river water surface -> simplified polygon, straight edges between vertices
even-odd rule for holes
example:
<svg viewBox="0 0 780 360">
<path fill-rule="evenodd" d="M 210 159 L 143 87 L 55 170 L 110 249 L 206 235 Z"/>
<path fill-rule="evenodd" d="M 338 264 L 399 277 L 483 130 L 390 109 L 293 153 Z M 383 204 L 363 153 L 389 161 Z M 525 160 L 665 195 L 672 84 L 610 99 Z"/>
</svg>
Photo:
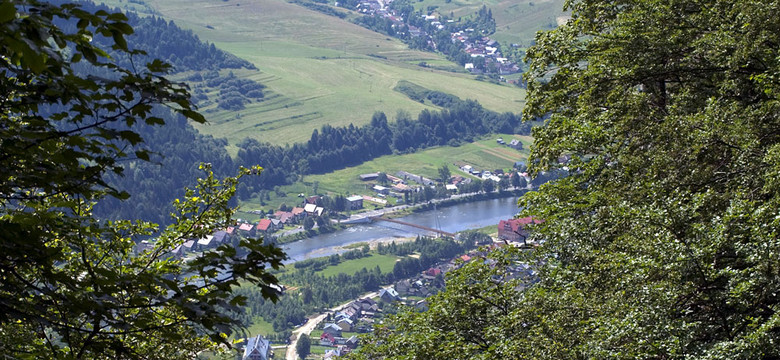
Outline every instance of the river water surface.
<svg viewBox="0 0 780 360">
<path fill-rule="evenodd" d="M 510 218 L 518 212 L 517 197 L 483 200 L 459 204 L 435 210 L 412 214 L 398 219 L 403 221 L 449 232 L 455 232 L 492 225 L 497 225 L 500 220 Z M 381 221 L 368 224 L 359 224 L 346 229 L 313 237 L 283 245 L 284 250 L 290 258 L 287 263 L 298 261 L 310 258 L 327 256 L 340 252 L 340 247 L 359 242 L 366 242 L 382 239 L 407 237 L 431 234 L 425 231 L 404 225 Z"/>
</svg>

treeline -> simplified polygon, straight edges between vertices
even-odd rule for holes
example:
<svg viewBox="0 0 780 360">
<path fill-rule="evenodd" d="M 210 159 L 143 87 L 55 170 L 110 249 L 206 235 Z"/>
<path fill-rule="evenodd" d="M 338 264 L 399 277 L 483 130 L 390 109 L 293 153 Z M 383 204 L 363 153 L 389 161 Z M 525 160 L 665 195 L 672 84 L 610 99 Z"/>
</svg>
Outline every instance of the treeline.
<svg viewBox="0 0 780 360">
<path fill-rule="evenodd" d="M 144 140 L 144 146 L 155 154 L 150 162 L 139 161 L 127 163 L 122 176 L 113 176 L 107 179 L 112 185 L 131 194 L 130 201 L 110 201 L 97 210 L 102 218 L 128 218 L 132 216 L 166 225 L 170 220 L 171 201 L 182 193 L 184 186 L 194 184 L 195 179 L 203 175 L 198 169 L 199 162 L 210 162 L 217 176 L 233 175 L 239 166 L 261 165 L 265 169 L 262 175 L 245 178 L 238 186 L 238 199 L 246 199 L 278 186 L 292 183 L 304 174 L 320 174 L 359 164 L 383 155 L 395 153 L 407 153 L 433 146 L 459 144 L 492 132 L 530 134 L 530 124 L 523 124 L 517 114 L 488 111 L 474 100 L 462 100 L 454 96 L 417 87 L 418 100 L 427 100 L 446 109 L 439 111 L 424 110 L 414 121 L 409 114 L 400 112 L 395 123 L 390 123 L 384 113 L 375 113 L 368 125 L 358 126 L 333 127 L 328 125 L 314 131 L 308 142 L 284 146 L 274 145 L 247 139 L 238 144 L 239 150 L 235 159 L 225 152 L 226 141 L 199 134 L 194 128 L 165 109 L 157 109 L 154 115 L 166 121 L 165 127 L 139 125 L 136 130 Z M 220 75 L 218 69 L 252 66 L 246 62 L 199 41 L 195 35 L 159 18 L 141 18 L 133 14 L 127 14 L 137 33 L 127 39 L 129 48 L 147 48 L 148 57 L 172 60 L 178 70 L 191 69 L 190 81 L 197 84 L 194 93 L 197 101 L 210 102 L 205 92 L 220 89 L 220 108 L 237 109 L 253 99 L 263 99 L 263 86 L 231 75 Z M 111 11 L 107 7 L 83 4 L 88 11 L 104 10 Z M 176 38 L 176 45 L 168 48 L 159 45 Z"/>
<path fill-rule="evenodd" d="M 522 122 L 518 115 L 511 113 L 498 113 L 485 109 L 474 100 L 462 100 L 447 94 L 446 102 L 450 107 L 440 111 L 423 110 L 414 121 L 407 113 L 399 113 L 394 123 L 390 124 L 385 114 L 380 112 L 374 114 L 369 124 L 359 127 L 352 125 L 341 127 L 324 126 L 319 130 L 314 130 L 308 142 L 291 145 L 279 146 L 248 139 L 240 143 L 236 161 L 242 165 L 261 164 L 265 169 L 263 175 L 249 180 L 240 185 L 238 195 L 244 199 L 257 192 L 296 181 L 301 174 L 320 174 L 359 164 L 377 157 L 394 153 L 408 153 L 434 146 L 447 145 L 456 146 L 464 142 L 469 142 L 488 133 L 507 133 L 530 134 L 531 124 Z M 444 98 L 443 94 L 436 92 L 425 92 L 426 98 Z"/>
</svg>

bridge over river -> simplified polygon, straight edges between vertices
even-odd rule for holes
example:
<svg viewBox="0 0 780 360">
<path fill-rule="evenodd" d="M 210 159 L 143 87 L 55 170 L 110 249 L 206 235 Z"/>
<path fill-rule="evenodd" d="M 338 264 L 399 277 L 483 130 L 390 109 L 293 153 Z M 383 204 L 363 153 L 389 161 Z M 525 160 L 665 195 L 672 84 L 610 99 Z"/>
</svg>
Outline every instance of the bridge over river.
<svg viewBox="0 0 780 360">
<path fill-rule="evenodd" d="M 442 230 L 436 229 L 421 225 L 411 223 L 403 221 L 396 219 L 386 218 L 379 216 L 374 217 L 368 217 L 372 221 L 384 221 L 391 222 L 424 230 L 440 234 L 445 236 L 454 237 L 455 235 L 454 233 L 448 232 Z"/>
</svg>

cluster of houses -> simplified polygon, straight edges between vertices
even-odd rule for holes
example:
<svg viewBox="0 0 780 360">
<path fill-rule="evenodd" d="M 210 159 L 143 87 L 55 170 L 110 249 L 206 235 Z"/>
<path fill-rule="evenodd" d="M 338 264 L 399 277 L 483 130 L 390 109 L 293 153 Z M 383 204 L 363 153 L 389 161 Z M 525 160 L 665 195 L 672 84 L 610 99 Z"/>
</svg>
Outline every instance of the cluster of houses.
<svg viewBox="0 0 780 360">
<path fill-rule="evenodd" d="M 473 74 L 480 74 L 486 72 L 482 69 L 490 68 L 491 64 L 495 67 L 495 71 L 501 75 L 515 74 L 522 70 L 519 65 L 502 56 L 497 41 L 488 37 L 475 37 L 468 35 L 474 29 L 466 29 L 451 34 L 451 40 L 453 43 L 460 42 L 463 49 L 472 58 L 483 58 L 485 67 L 481 69 L 472 62 L 464 64 L 464 68 Z"/>
<path fill-rule="evenodd" d="M 419 191 L 421 186 L 431 186 L 435 185 L 435 181 L 428 178 L 404 171 L 398 171 L 395 176 L 388 174 L 385 175 L 389 184 L 386 186 L 378 184 L 373 185 L 372 189 L 378 198 L 386 198 L 388 195 L 396 198 L 403 198 L 403 193 Z M 359 175 L 359 179 L 363 181 L 376 181 L 379 177 L 381 173 L 369 173 Z M 372 201 L 382 204 L 387 203 L 372 197 L 363 196 L 364 200 Z M 411 185 L 410 181 L 417 183 L 418 185 Z"/>
<path fill-rule="evenodd" d="M 171 253 L 174 257 L 184 257 L 191 253 L 207 251 L 226 243 L 231 243 L 236 237 L 256 237 L 270 234 L 282 229 L 287 225 L 300 223 L 308 216 L 322 216 L 325 211 L 324 208 L 316 204 L 318 197 L 314 196 L 305 199 L 301 207 L 294 207 L 288 211 L 277 211 L 273 214 L 254 223 L 239 220 L 235 225 L 217 231 L 200 239 L 190 239 L 175 248 Z M 136 244 L 136 252 L 140 253 L 154 248 L 154 241 L 144 240 Z M 362 207 L 362 198 L 360 198 L 360 206 L 357 208 Z"/>
<path fill-rule="evenodd" d="M 509 143 L 506 143 L 503 138 L 499 138 L 495 140 L 498 144 L 505 145 L 509 147 L 517 150 L 521 150 L 523 149 L 523 145 L 521 141 L 520 140 L 516 138 L 512 139 Z"/>
<path fill-rule="evenodd" d="M 466 164 L 459 167 L 460 170 L 464 172 L 477 177 L 483 180 L 491 180 L 495 182 L 501 181 L 501 178 L 504 177 L 519 176 L 524 177 L 527 182 L 531 180 L 527 173 L 512 172 L 500 174 L 494 173 L 489 170 L 479 170 L 470 165 Z"/>
<path fill-rule="evenodd" d="M 325 359 L 341 356 L 353 350 L 360 344 L 356 334 L 349 337 L 342 336 L 344 332 L 354 332 L 365 333 L 371 331 L 371 325 L 375 316 L 380 310 L 377 302 L 370 298 L 362 298 L 352 302 L 334 314 L 330 322 L 326 322 L 322 328 L 323 332 L 319 340 L 320 345 L 324 346 L 335 347 L 326 353 Z"/>
<path fill-rule="evenodd" d="M 455 257 L 449 261 L 437 264 L 420 273 L 414 277 L 397 281 L 391 286 L 379 291 L 377 299 L 363 298 L 354 301 L 339 310 L 322 325 L 323 332 L 319 340 L 319 345 L 333 347 L 323 358 L 328 359 L 338 357 L 348 353 L 359 345 L 359 339 L 354 335 L 349 337 L 343 336 L 345 332 L 354 332 L 363 333 L 371 331 L 371 325 L 377 317 L 381 315 L 380 305 L 377 301 L 389 303 L 401 302 L 413 307 L 419 311 L 428 311 L 428 304 L 427 297 L 434 294 L 443 287 L 442 279 L 445 274 L 462 266 L 471 261 L 492 261 L 486 257 L 488 252 L 506 244 L 500 243 L 493 243 L 488 247 Z M 500 221 L 498 226 L 499 240 L 517 243 L 524 242 L 529 233 L 526 227 L 531 224 L 538 224 L 543 221 L 530 217 Z M 537 275 L 532 266 L 526 263 L 518 263 L 508 267 L 507 279 L 523 279 L 522 284 L 530 284 L 537 280 Z"/>
<path fill-rule="evenodd" d="M 486 37 L 473 36 L 474 29 L 468 28 L 450 34 L 450 40 L 453 44 L 460 43 L 463 50 L 474 59 L 480 57 L 484 59 L 485 67 L 478 67 L 472 62 L 464 64 L 466 70 L 474 74 L 482 74 L 492 63 L 495 67 L 495 72 L 501 75 L 515 74 L 521 71 L 521 67 L 517 64 L 502 56 L 497 41 Z M 437 48 L 433 37 L 424 30 L 413 25 L 404 23 L 404 17 L 395 10 L 385 7 L 393 1 L 388 1 L 384 4 L 377 0 L 363 0 L 357 6 L 356 10 L 364 15 L 377 16 L 390 20 L 394 29 L 400 33 L 404 26 L 408 29 L 409 37 L 426 37 L 429 44 L 433 49 Z M 434 31 L 444 31 L 447 27 L 434 15 L 421 15 Z M 446 23 L 452 23 L 455 21 L 450 19 Z"/>
</svg>

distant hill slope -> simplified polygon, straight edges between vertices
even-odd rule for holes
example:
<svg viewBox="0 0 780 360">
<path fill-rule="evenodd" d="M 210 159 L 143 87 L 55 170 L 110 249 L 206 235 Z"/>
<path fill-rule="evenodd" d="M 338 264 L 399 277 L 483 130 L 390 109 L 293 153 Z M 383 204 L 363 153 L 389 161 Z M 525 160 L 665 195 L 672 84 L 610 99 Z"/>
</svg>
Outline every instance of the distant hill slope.
<svg viewBox="0 0 780 360">
<path fill-rule="evenodd" d="M 492 37 L 507 46 L 514 43 L 524 48 L 529 46 L 534 39 L 536 32 L 551 29 L 557 26 L 559 20 L 565 20 L 565 15 L 562 11 L 564 0 L 458 0 L 423 0 L 416 3 L 415 8 L 424 12 L 438 13 L 447 16 L 453 15 L 454 18 L 470 16 L 476 12 L 484 5 L 491 9 L 496 22 L 496 32 Z"/>
<path fill-rule="evenodd" d="M 410 81 L 429 89 L 450 93 L 463 99 L 474 99 L 490 110 L 520 113 L 523 106 L 524 91 L 517 87 L 478 81 L 458 67 L 436 54 L 409 50 L 405 44 L 333 16 L 329 16 L 282 0 L 146 0 L 143 4 L 135 3 L 111 3 L 157 13 L 181 26 L 191 29 L 203 39 L 214 42 L 217 46 L 253 63 L 260 71 L 235 71 L 237 77 L 248 77 L 266 85 L 264 101 L 246 106 L 242 111 L 221 111 L 213 104 L 203 107 L 211 124 L 198 127 L 201 132 L 227 138 L 232 145 L 246 138 L 279 144 L 307 141 L 313 130 L 327 123 L 334 126 L 359 125 L 367 123 L 375 111 L 384 111 L 394 122 L 396 111 L 403 110 L 414 116 L 424 109 L 435 109 L 431 104 L 421 104 L 394 90 L 400 80 Z M 419 67 L 420 62 L 426 62 L 431 67 Z M 456 72 L 450 72 L 439 68 L 448 68 Z"/>
</svg>

